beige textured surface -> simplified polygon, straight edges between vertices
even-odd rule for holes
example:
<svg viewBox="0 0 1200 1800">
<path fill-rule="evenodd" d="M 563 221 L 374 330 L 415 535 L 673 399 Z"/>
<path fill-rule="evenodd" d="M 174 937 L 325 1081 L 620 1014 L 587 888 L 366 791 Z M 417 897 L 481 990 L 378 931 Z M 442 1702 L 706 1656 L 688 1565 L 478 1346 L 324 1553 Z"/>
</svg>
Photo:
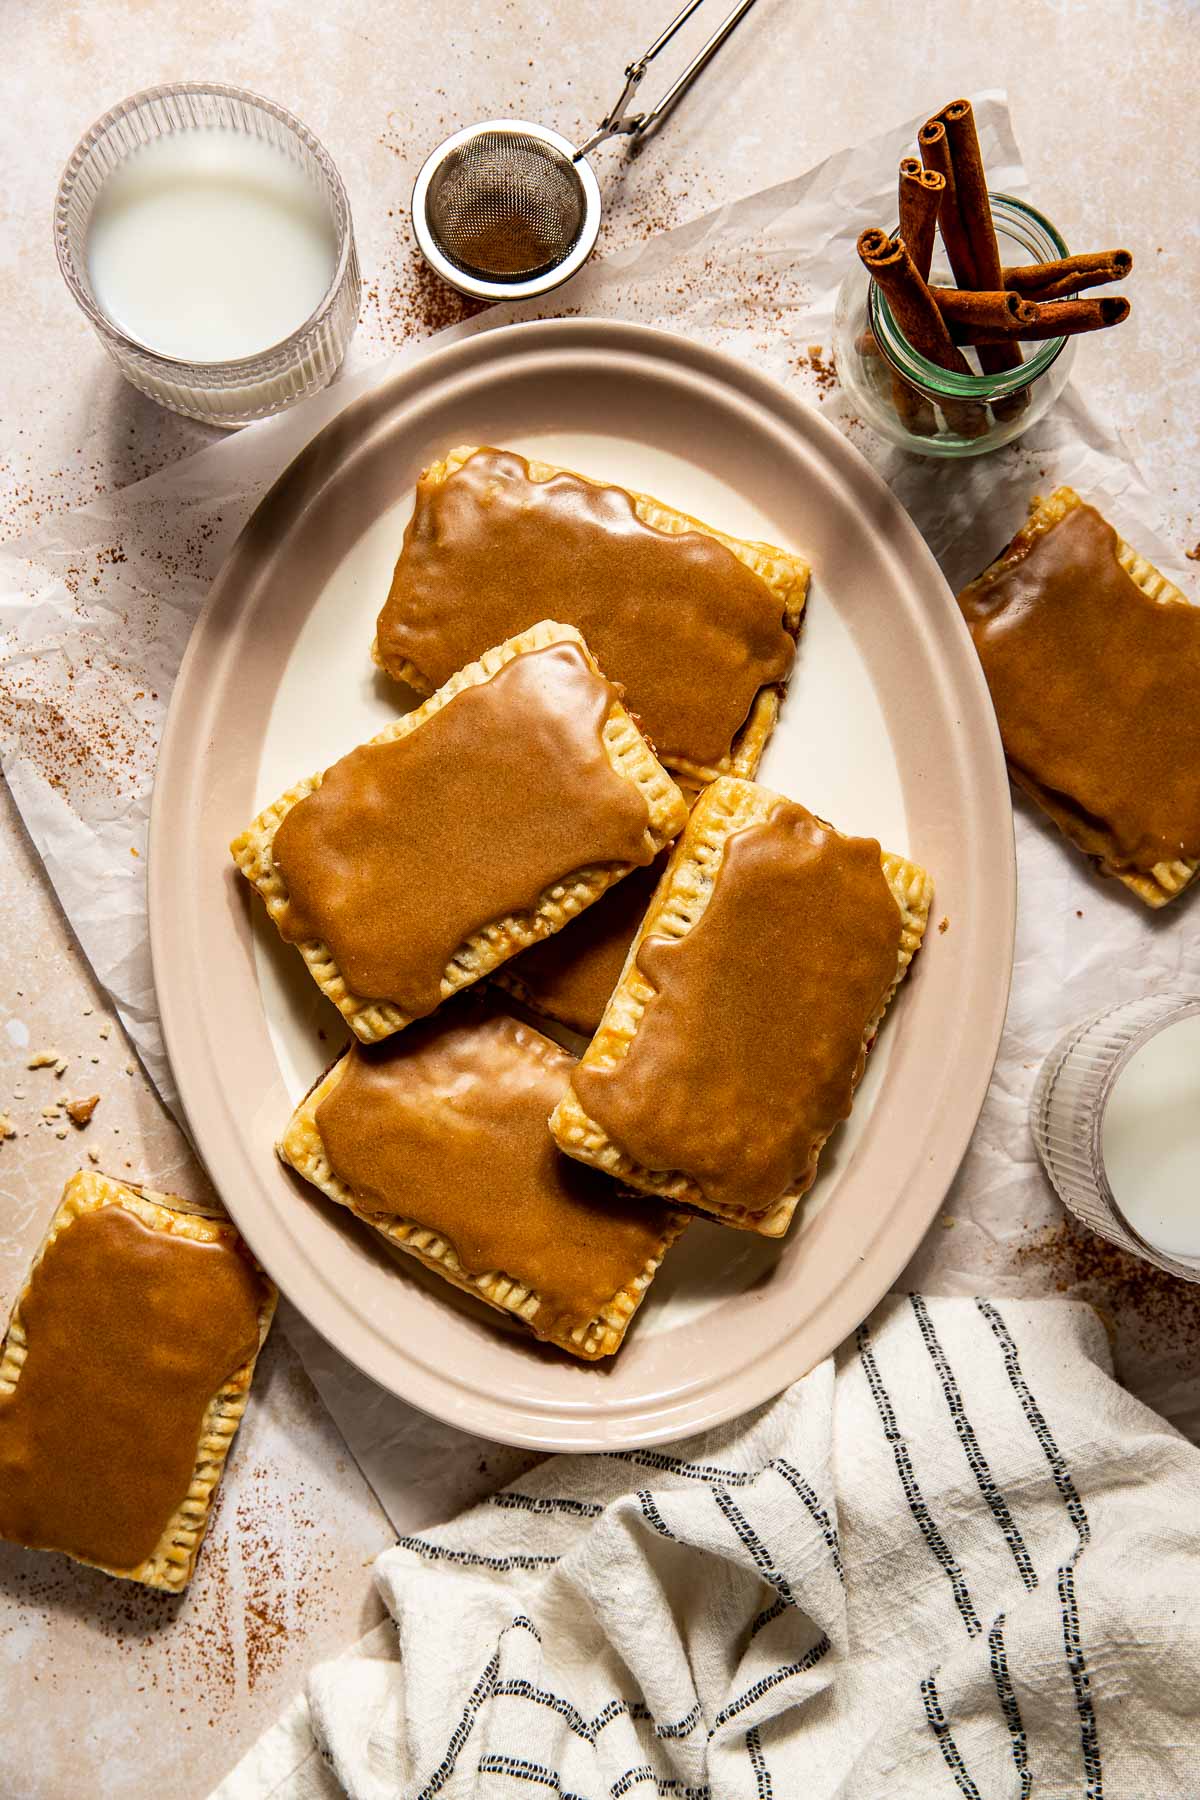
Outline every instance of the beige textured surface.
<svg viewBox="0 0 1200 1800">
<path fill-rule="evenodd" d="M 215 436 L 156 408 L 123 383 L 64 294 L 50 248 L 49 217 L 57 175 L 77 137 L 107 105 L 152 82 L 215 74 L 287 102 L 326 140 L 351 190 L 366 293 L 356 355 L 380 354 L 457 316 L 457 305 L 417 276 L 403 209 L 420 158 L 444 130 L 512 108 L 568 132 L 588 127 L 614 100 L 622 69 L 671 6 L 565 4 L 552 13 L 512 0 L 479 14 L 442 0 L 398 14 L 381 0 L 336 0 L 303 18 L 283 0 L 177 9 L 160 0 L 91 0 L 88 5 L 9 0 L 2 91 L 6 253 L 0 267 L 0 534 L 13 536 L 45 514 L 146 474 Z M 859 0 L 816 11 L 787 0 L 764 0 L 654 146 L 630 164 L 601 151 L 609 249 L 801 170 L 828 152 L 963 92 L 1005 84 L 1034 190 L 1074 243 L 1112 236 L 1135 251 L 1135 312 L 1116 345 L 1081 340 L 1074 379 L 1124 430 L 1159 493 L 1169 534 L 1189 547 L 1200 541 L 1200 360 L 1194 355 L 1198 246 L 1190 202 L 1200 173 L 1190 76 L 1197 52 L 1197 12 L 1187 4 L 1142 7 L 1132 32 L 1126 0 L 1027 0 L 922 13 Z M 97 1790 L 131 1800 L 196 1800 L 275 1714 L 309 1664 L 351 1640 L 376 1616 L 364 1563 L 391 1535 L 278 1329 L 261 1357 L 252 1408 L 230 1458 L 216 1520 L 186 1599 L 131 1598 L 125 1585 L 34 1553 L 0 1550 L 0 1708 L 22 1724 L 5 1746 L 5 1787 L 29 1800 Z M 4 796 L 0 836 L 0 1103 L 19 1133 L 0 1146 L 0 1303 L 8 1307 L 55 1198 L 83 1153 L 73 1127 L 38 1123 L 52 1092 L 103 1095 L 82 1142 L 120 1146 L 120 1162 L 164 1190 L 199 1193 L 203 1180 L 113 1028 L 109 1036 L 87 971 Z M 68 1070 L 26 1072 L 27 1046 L 61 1048 Z M 1054 1286 L 1054 1272 L 1023 1271 L 1025 1292 Z M 1156 1339 L 1171 1345 L 1172 1318 L 1165 1304 Z M 1200 1357 L 1181 1342 L 1181 1379 Z"/>
</svg>

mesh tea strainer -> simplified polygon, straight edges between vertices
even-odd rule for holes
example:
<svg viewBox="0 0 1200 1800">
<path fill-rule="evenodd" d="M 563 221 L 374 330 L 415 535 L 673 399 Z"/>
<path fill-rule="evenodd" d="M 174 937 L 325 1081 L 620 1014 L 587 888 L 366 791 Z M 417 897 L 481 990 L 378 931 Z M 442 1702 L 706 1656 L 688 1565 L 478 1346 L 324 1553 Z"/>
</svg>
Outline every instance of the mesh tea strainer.
<svg viewBox="0 0 1200 1800">
<path fill-rule="evenodd" d="M 433 270 L 460 292 L 485 300 L 521 299 L 541 294 L 569 279 L 584 263 L 595 245 L 601 218 L 600 190 L 587 156 L 598 144 L 615 135 L 639 138 L 659 123 L 728 37 L 755 0 L 740 0 L 654 107 L 640 113 L 627 110 L 649 65 L 704 1 L 690 0 L 643 55 L 626 68 L 623 92 L 599 126 L 579 148 L 546 127 L 511 118 L 487 121 L 455 133 L 430 154 L 416 180 L 412 202 L 413 227 L 420 249 Z"/>
</svg>

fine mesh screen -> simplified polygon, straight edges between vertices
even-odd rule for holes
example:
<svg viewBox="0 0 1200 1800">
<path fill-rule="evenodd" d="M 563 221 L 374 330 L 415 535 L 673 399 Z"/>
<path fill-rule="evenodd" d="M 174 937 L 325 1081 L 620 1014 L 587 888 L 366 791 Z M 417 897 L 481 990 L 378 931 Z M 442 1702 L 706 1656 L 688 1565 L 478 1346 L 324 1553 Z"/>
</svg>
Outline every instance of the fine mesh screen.
<svg viewBox="0 0 1200 1800">
<path fill-rule="evenodd" d="M 485 279 L 521 279 L 549 271 L 566 257 L 579 237 L 586 213 L 583 186 L 572 160 L 552 146 L 526 133 L 490 130 L 476 134 L 448 154 L 430 180 L 425 209 L 430 231 L 445 256 L 466 273 Z"/>
</svg>

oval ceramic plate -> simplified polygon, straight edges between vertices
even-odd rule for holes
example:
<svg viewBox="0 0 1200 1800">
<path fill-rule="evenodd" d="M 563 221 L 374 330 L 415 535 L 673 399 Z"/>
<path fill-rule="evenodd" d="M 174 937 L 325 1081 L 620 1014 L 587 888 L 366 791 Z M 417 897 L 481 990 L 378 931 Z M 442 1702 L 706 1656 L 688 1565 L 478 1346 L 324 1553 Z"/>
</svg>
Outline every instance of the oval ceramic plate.
<svg viewBox="0 0 1200 1800">
<path fill-rule="evenodd" d="M 853 1330 L 895 1279 L 933 1218 L 978 1117 L 1003 1023 L 1012 961 L 1014 867 L 1009 789 L 988 695 L 951 593 L 909 518 L 860 456 L 816 413 L 728 357 L 668 335 L 617 322 L 562 320 L 487 330 L 404 369 L 332 421 L 282 477 L 241 536 L 196 628 L 175 691 L 160 762 L 151 841 L 151 944 L 166 1041 L 195 1142 L 232 1214 L 280 1287 L 330 1341 L 387 1389 L 467 1430 L 541 1449 L 630 1447 L 668 1440 L 740 1413 L 803 1374 Z M 272 1148 L 295 1103 L 344 1040 L 344 1028 L 231 865 L 228 840 L 283 789 L 374 733 L 410 699 L 372 667 L 369 645 L 422 465 L 460 442 L 492 442 L 649 492 L 728 531 L 806 552 L 815 572 L 794 678 L 760 778 L 853 833 L 872 835 L 932 870 L 938 889 L 927 943 L 889 1013 L 849 1121 L 829 1143 L 814 1192 L 781 1245 L 697 1223 L 668 1259 L 618 1357 L 603 1366 L 578 1366 L 437 1281 L 278 1164 Z"/>
</svg>

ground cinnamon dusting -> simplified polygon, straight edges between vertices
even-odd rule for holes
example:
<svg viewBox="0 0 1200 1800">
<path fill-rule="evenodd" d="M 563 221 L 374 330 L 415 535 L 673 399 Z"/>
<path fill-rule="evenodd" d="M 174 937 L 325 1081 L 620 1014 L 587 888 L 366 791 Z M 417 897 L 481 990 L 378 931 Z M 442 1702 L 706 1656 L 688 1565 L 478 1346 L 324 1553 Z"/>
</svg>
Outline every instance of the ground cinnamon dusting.
<svg viewBox="0 0 1200 1800">
<path fill-rule="evenodd" d="M 1200 1363 L 1200 1284 L 1189 1283 L 1131 1255 L 1068 1218 L 1038 1232 L 1017 1247 L 1014 1260 L 1020 1269 L 1039 1267 L 1051 1278 L 1053 1291 L 1092 1302 L 1103 1315 L 1111 1315 L 1120 1330 L 1138 1350 L 1161 1354 L 1169 1347 L 1186 1362 L 1177 1369 L 1180 1376 L 1187 1375 L 1186 1363 Z"/>
<path fill-rule="evenodd" d="M 822 344 L 810 344 L 806 352 L 795 356 L 794 363 L 797 368 L 811 373 L 815 379 L 819 397 L 823 398 L 839 385 L 836 370 L 832 361 L 825 358 Z"/>
</svg>

